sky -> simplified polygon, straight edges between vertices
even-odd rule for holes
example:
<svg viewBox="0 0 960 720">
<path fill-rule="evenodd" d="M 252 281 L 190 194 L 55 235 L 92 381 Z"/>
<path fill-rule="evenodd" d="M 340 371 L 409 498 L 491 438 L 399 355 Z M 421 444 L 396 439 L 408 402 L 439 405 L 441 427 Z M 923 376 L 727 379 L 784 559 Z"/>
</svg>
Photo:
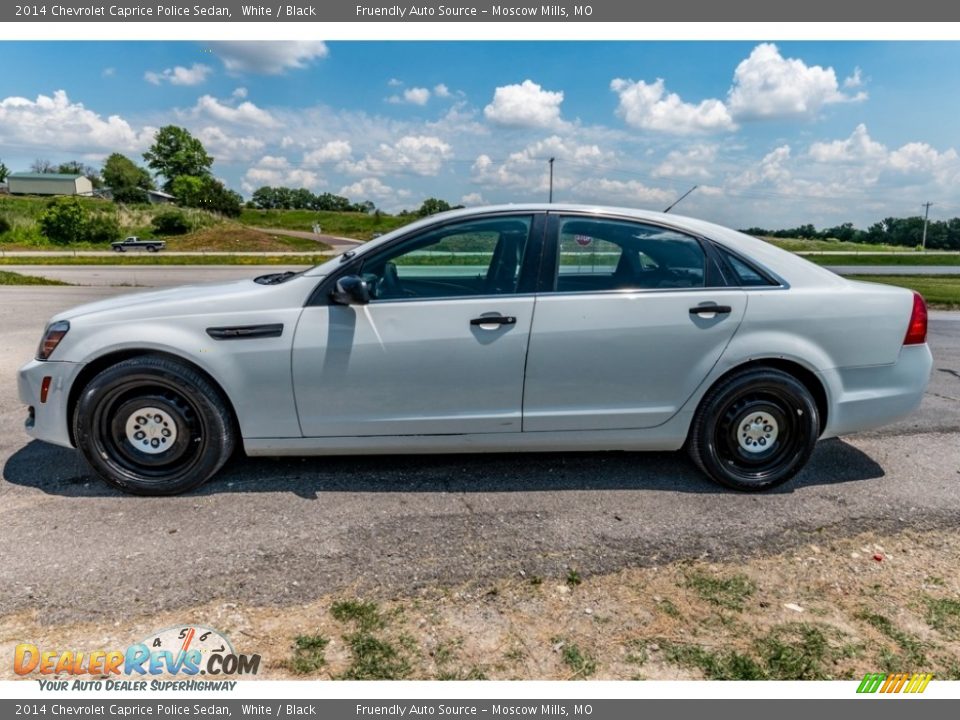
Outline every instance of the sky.
<svg viewBox="0 0 960 720">
<path fill-rule="evenodd" d="M 783 228 L 809 223 L 823 228 L 849 221 L 862 228 L 885 217 L 922 214 L 921 204 L 930 201 L 931 218 L 960 217 L 960 42 L 867 42 L 685 41 L 681 42 L 303 41 L 282 42 L 12 42 L 0 42 L 0 158 L 11 171 L 25 171 L 36 158 L 58 163 L 78 159 L 96 167 L 113 151 L 140 162 L 157 129 L 170 123 L 188 128 L 214 157 L 213 174 L 246 197 L 263 185 L 298 187 L 371 201 L 387 212 L 417 208 L 427 196 L 467 205 L 547 200 L 550 157 L 554 158 L 554 200 L 663 209 L 696 184 L 697 188 L 674 211 L 737 227 Z"/>
</svg>

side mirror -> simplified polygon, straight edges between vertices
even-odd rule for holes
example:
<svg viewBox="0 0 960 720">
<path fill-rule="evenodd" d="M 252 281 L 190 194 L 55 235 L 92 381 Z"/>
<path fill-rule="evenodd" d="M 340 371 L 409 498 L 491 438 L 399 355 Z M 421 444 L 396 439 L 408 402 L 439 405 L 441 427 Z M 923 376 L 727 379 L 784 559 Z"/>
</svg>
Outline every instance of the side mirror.
<svg viewBox="0 0 960 720">
<path fill-rule="evenodd" d="M 369 286 L 366 280 L 356 275 L 345 275 L 337 280 L 335 288 L 331 293 L 331 298 L 335 303 L 343 305 L 358 305 L 368 304 L 371 299 L 371 295 Z"/>
</svg>

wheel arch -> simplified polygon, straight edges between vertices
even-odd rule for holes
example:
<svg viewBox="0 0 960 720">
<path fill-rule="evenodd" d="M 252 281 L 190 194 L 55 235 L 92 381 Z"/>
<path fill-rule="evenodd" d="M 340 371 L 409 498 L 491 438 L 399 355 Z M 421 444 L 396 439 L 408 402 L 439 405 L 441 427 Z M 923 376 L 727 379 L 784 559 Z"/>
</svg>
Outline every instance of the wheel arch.
<svg viewBox="0 0 960 720">
<path fill-rule="evenodd" d="M 66 409 L 67 424 L 71 445 L 76 446 L 73 417 L 80 395 L 93 378 L 103 371 L 115 364 L 132 358 L 146 356 L 161 356 L 179 362 L 205 378 L 220 394 L 223 401 L 229 409 L 232 425 L 240 438 L 240 431 L 238 415 L 232 400 L 221 384 L 206 370 L 188 358 L 169 352 L 147 348 L 125 348 L 107 353 L 94 359 L 85 365 L 71 384 Z"/>
<path fill-rule="evenodd" d="M 816 373 L 803 365 L 792 360 L 780 357 L 752 359 L 732 367 L 715 380 L 701 397 L 697 406 L 698 410 L 711 390 L 724 382 L 733 375 L 749 369 L 768 368 L 777 369 L 790 375 L 803 384 L 811 394 L 816 404 L 819 417 L 819 434 L 823 433 L 827 425 L 829 409 L 829 403 L 826 388 Z"/>
</svg>

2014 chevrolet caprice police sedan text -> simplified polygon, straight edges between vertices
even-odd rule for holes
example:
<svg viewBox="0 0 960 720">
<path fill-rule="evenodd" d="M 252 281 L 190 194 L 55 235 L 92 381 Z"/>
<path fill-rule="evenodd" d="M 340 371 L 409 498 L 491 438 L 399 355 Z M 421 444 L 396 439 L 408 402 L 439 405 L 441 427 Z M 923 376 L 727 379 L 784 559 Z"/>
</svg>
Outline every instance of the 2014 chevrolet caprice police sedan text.
<svg viewBox="0 0 960 720">
<path fill-rule="evenodd" d="M 240 443 L 248 455 L 334 454 L 581 450 L 677 450 L 685 445 L 696 464 L 712 478 L 735 489 L 764 489 L 786 481 L 804 467 L 817 439 L 889 424 L 919 405 L 933 362 L 926 341 L 926 307 L 920 296 L 903 289 L 850 281 L 757 239 L 698 220 L 633 210 L 561 205 L 522 205 L 449 212 L 406 226 L 306 272 L 272 274 L 238 282 L 191 286 L 109 299 L 68 310 L 50 320 L 36 358 L 19 371 L 20 397 L 29 407 L 26 426 L 33 438 L 77 448 L 107 483 L 137 494 L 171 494 L 191 489 L 214 475 Z"/>
</svg>

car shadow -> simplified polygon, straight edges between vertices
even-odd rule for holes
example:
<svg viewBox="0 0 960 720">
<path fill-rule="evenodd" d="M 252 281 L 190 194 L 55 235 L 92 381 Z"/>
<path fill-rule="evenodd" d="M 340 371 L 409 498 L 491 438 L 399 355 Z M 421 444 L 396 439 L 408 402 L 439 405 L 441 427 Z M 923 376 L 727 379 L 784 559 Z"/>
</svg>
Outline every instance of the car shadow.
<svg viewBox="0 0 960 720">
<path fill-rule="evenodd" d="M 197 496 L 231 493 L 288 492 L 311 500 L 326 492 L 358 492 L 369 493 L 414 492 L 463 493 L 604 490 L 657 490 L 704 494 L 733 493 L 707 479 L 682 452 L 571 452 L 444 455 L 406 455 L 292 458 L 234 458 L 214 479 L 191 494 Z M 3 467 L 3 479 L 15 485 L 36 488 L 48 494 L 66 496 L 124 496 L 95 477 L 76 451 L 34 440 L 13 454 Z M 884 476 L 884 469 L 862 451 L 836 438 L 819 443 L 808 466 L 792 481 L 768 492 L 777 494 L 791 493 L 803 487 L 869 480 Z"/>
</svg>

